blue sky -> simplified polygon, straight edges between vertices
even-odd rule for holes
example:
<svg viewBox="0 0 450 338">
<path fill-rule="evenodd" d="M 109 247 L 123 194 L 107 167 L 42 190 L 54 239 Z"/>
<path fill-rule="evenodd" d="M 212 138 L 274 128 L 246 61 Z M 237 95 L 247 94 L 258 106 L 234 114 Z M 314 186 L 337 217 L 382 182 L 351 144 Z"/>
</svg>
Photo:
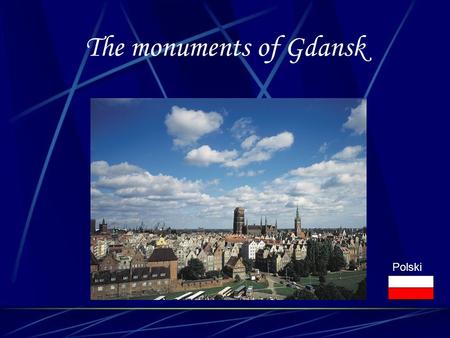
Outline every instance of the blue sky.
<svg viewBox="0 0 450 338">
<path fill-rule="evenodd" d="M 365 125 L 367 120 L 365 102 L 358 99 L 278 99 L 265 100 L 243 99 L 94 99 L 92 103 L 91 179 L 92 213 L 93 218 L 105 218 L 115 225 L 135 226 L 142 222 L 150 227 L 157 222 L 163 222 L 177 228 L 207 227 L 212 228 L 231 228 L 233 207 L 240 206 L 245 207 L 249 223 L 259 222 L 261 216 L 267 216 L 270 223 L 277 221 L 280 227 L 292 227 L 296 204 L 300 205 L 304 227 L 365 226 L 366 219 Z"/>
</svg>

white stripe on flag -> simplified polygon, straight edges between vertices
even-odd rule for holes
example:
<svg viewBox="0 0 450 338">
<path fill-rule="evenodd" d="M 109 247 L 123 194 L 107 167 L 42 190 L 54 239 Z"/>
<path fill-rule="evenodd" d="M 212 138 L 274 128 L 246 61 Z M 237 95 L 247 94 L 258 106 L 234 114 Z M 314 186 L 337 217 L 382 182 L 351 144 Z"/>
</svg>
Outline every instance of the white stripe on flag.
<svg viewBox="0 0 450 338">
<path fill-rule="evenodd" d="M 388 286 L 391 288 L 434 288 L 434 276 L 388 276 Z"/>
</svg>

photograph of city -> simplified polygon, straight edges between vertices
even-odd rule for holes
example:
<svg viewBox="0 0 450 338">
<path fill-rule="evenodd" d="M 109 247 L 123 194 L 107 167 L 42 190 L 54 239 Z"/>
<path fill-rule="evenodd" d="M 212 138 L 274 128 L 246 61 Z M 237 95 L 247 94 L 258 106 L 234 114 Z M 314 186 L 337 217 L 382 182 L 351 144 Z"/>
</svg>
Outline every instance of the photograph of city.
<svg viewBox="0 0 450 338">
<path fill-rule="evenodd" d="M 90 287 L 92 300 L 134 299 L 138 300 L 366 300 L 367 243 L 366 222 L 366 99 L 91 99 L 91 158 Z"/>
</svg>

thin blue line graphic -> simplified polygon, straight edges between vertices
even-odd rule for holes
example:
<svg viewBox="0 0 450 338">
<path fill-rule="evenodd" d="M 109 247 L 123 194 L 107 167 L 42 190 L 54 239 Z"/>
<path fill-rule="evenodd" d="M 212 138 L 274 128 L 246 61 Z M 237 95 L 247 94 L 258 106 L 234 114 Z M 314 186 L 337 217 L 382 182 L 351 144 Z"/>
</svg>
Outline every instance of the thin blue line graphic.
<svg viewBox="0 0 450 338">
<path fill-rule="evenodd" d="M 266 316 L 268 314 L 274 312 L 272 311 L 268 311 L 263 313 L 249 318 L 232 325 L 225 328 L 209 336 L 210 338 L 218 335 L 232 329 L 236 327 L 244 324 L 252 320 L 262 317 Z"/>
<path fill-rule="evenodd" d="M 322 316 L 306 321 L 298 323 L 288 326 L 276 329 L 269 331 L 264 332 L 249 336 L 246 338 L 249 338 L 261 336 L 278 332 L 290 329 L 296 327 L 300 326 L 305 325 L 312 322 L 318 321 L 325 318 L 329 317 L 335 314 L 336 313 L 332 313 L 327 315 Z"/>
<path fill-rule="evenodd" d="M 74 332 L 73 332 L 65 337 L 71 337 L 88 329 L 98 325 L 102 323 L 110 320 L 124 315 L 132 311 L 125 311 L 120 313 L 119 313 L 102 318 L 97 321 L 96 322 L 89 325 Z"/>
<path fill-rule="evenodd" d="M 377 68 L 373 76 L 365 93 L 364 98 L 367 98 L 378 75 L 382 66 L 383 66 L 384 62 L 392 47 L 397 37 L 408 17 L 414 6 L 415 2 L 415 0 L 413 0 L 407 10 L 400 24 L 390 42 Z"/>
<path fill-rule="evenodd" d="M 67 309 L 50 315 L 34 321 L 27 324 L 4 334 L 4 336 L 8 336 L 14 334 L 23 330 L 30 327 L 45 321 L 54 317 L 56 317 L 65 313 L 69 311 L 71 311 L 71 309 Z"/>
<path fill-rule="evenodd" d="M 32 338 L 39 337 L 49 335 L 66 331 L 76 328 L 83 327 L 90 324 L 95 323 L 105 318 L 106 317 L 101 317 L 103 318 L 100 318 L 81 323 L 65 327 L 58 329 L 53 329 L 55 330 L 48 331 L 31 336 L 29 337 Z"/>
<path fill-rule="evenodd" d="M 301 337 L 305 336 L 318 335 L 324 333 L 334 332 L 349 329 L 361 328 L 362 327 L 364 328 L 375 323 L 379 323 L 378 325 L 398 320 L 405 319 L 412 317 L 414 317 L 437 311 L 440 311 L 438 310 L 432 310 L 424 312 L 418 311 L 412 313 L 384 320 L 382 320 L 374 322 L 365 323 L 354 325 L 336 328 L 317 331 L 303 333 L 301 334 L 286 336 L 282 338 L 290 338 Z"/>
<path fill-rule="evenodd" d="M 437 310 L 433 310 L 429 311 L 418 311 L 413 313 L 398 317 L 377 321 L 370 323 L 364 324 L 357 328 L 352 329 L 339 332 L 324 336 L 321 338 L 336 336 L 348 333 L 366 329 L 371 327 L 380 325 L 394 321 L 402 319 L 406 319 L 426 314 L 431 312 L 435 312 Z"/>
<path fill-rule="evenodd" d="M 27 217 L 25 225 L 20 242 L 12 277 L 12 282 L 16 281 L 18 271 L 25 243 L 31 220 L 44 178 L 56 143 L 69 107 L 77 86 L 83 70 L 89 55 L 89 50 L 87 47 L 86 49 L 70 90 L 57 125 L 41 171 L 39 179 L 33 196 L 31 205 Z M 94 29 L 93 36 L 95 37 L 97 34 L 106 9 L 106 2 L 102 9 L 98 20 Z"/>
<path fill-rule="evenodd" d="M 155 331 L 160 330 L 173 329 L 185 327 L 189 327 L 206 325 L 213 324 L 238 321 L 244 320 L 249 318 L 253 318 L 253 316 L 243 316 L 245 317 L 230 318 L 219 320 L 200 322 L 175 325 L 164 326 L 151 328 L 143 329 L 139 332 Z M 82 337 L 92 337 L 113 335 L 120 334 L 125 334 L 129 332 L 133 332 L 135 330 L 120 330 L 122 331 L 109 332 L 97 333 L 93 334 L 72 336 L 73 337 L 81 338 Z M 282 311 L 284 312 L 279 312 L 265 315 L 264 317 L 269 317 L 282 315 L 286 315 L 296 313 L 299 311 Z"/>
<path fill-rule="evenodd" d="M 189 311 L 182 311 L 177 313 L 176 313 L 157 320 L 141 327 L 122 336 L 121 338 L 124 338 L 132 335 L 133 334 L 140 332 L 145 329 L 152 326 L 164 321 L 175 317 L 185 313 Z"/>
<path fill-rule="evenodd" d="M 238 56 L 238 57 L 251 76 L 257 84 L 262 92 L 268 97 L 270 97 L 270 95 L 264 87 L 263 84 L 259 78 L 253 70 L 250 65 L 245 58 L 241 55 Z M 205 9 L 209 15 L 216 26 L 218 27 L 225 38 L 229 43 L 233 43 L 233 41 L 229 35 L 223 28 L 219 21 L 206 2 L 203 3 Z"/>
<path fill-rule="evenodd" d="M 77 90 L 82 88 L 106 77 L 136 64 L 152 57 L 151 55 L 147 56 L 143 56 L 135 59 L 97 75 L 79 84 L 76 88 Z M 70 92 L 70 88 L 63 91 L 23 111 L 10 119 L 11 122 L 15 122 L 42 107 L 66 95 Z M 257 18 L 267 14 L 273 10 L 273 8 L 269 8 L 267 9 L 222 25 L 222 29 L 227 29 Z M 220 32 L 220 29 L 216 27 L 185 39 L 175 43 L 176 44 L 189 43 L 214 34 Z"/>
<path fill-rule="evenodd" d="M 164 98 L 168 98 L 157 73 L 150 59 L 146 58 L 147 63 L 162 93 Z M 125 9 L 123 5 L 123 2 L 121 2 L 121 9 L 126 19 L 135 38 L 138 43 L 141 43 L 141 41 Z"/>
<path fill-rule="evenodd" d="M 278 70 L 288 51 L 288 45 L 286 44 L 276 62 L 265 82 L 262 88 L 257 97 L 258 98 L 262 98 L 264 93 L 263 90 L 267 90 L 267 89 Z M 294 30 L 291 36 L 290 40 L 297 36 L 300 30 L 307 18 L 311 10 L 312 6 L 312 0 L 308 5 L 300 20 Z"/>
</svg>

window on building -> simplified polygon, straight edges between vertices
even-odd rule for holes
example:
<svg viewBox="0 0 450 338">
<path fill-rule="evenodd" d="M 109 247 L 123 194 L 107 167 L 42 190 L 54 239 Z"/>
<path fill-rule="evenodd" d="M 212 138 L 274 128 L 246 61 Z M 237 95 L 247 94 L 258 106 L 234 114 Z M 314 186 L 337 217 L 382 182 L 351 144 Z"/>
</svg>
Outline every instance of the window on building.
<svg viewBox="0 0 450 338">
<path fill-rule="evenodd" d="M 114 287 L 116 286 L 112 285 L 110 286 L 111 290 L 114 290 L 116 288 Z"/>
<path fill-rule="evenodd" d="M 133 288 L 136 287 L 136 283 L 132 283 L 132 286 Z"/>
<path fill-rule="evenodd" d="M 99 286 L 98 289 L 98 291 L 103 291 L 103 287 L 101 286 Z"/>
</svg>

